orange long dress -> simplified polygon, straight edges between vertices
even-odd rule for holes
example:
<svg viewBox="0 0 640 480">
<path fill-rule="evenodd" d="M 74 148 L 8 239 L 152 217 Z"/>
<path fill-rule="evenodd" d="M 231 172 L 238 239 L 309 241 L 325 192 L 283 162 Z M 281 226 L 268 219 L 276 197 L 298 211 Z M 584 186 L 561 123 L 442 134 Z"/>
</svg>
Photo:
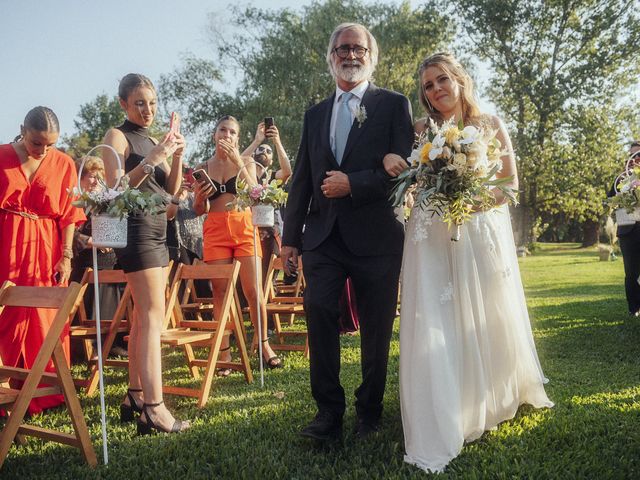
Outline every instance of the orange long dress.
<svg viewBox="0 0 640 480">
<path fill-rule="evenodd" d="M 77 184 L 77 175 L 73 160 L 67 155 L 55 149 L 49 151 L 30 181 L 25 176 L 18 156 L 11 145 L 0 145 L 0 284 L 8 279 L 19 286 L 53 286 L 54 267 L 61 257 L 62 230 L 68 225 L 81 223 L 86 219 L 82 210 L 72 205 L 67 190 Z M 0 357 L 4 365 L 28 368 L 32 366 L 55 315 L 55 311 L 50 309 L 6 307 L 0 316 Z M 32 400 L 28 413 L 35 414 L 64 402 L 63 395 L 52 395 Z M 62 336 L 65 353 L 69 362 L 69 334 L 67 326 Z M 37 215 L 37 219 L 14 213 L 19 212 Z M 54 370 L 51 361 L 46 370 Z"/>
</svg>

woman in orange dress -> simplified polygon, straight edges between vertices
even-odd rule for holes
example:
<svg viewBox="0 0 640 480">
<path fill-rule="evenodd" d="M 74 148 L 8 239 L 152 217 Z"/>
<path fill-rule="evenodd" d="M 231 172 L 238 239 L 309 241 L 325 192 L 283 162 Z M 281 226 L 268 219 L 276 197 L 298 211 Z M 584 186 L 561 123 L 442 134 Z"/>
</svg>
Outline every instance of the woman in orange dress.
<svg viewBox="0 0 640 480">
<path fill-rule="evenodd" d="M 35 107 L 27 115 L 22 126 L 20 139 L 12 144 L 0 145 L 0 284 L 7 280 L 21 286 L 43 286 L 66 285 L 71 271 L 72 244 L 75 225 L 86 220 L 82 210 L 72 206 L 68 190 L 77 184 L 76 170 L 72 158 L 54 148 L 59 136 L 59 122 L 53 111 L 46 107 Z M 55 315 L 55 311 L 50 309 L 6 307 L 0 315 L 0 357 L 4 365 L 31 368 Z M 31 400 L 29 414 L 35 414 L 64 402 L 63 395 L 52 395 Z M 69 363 L 69 339 L 67 326 L 62 336 L 64 352 Z M 49 362 L 46 370 L 53 371 L 53 363 Z"/>
</svg>

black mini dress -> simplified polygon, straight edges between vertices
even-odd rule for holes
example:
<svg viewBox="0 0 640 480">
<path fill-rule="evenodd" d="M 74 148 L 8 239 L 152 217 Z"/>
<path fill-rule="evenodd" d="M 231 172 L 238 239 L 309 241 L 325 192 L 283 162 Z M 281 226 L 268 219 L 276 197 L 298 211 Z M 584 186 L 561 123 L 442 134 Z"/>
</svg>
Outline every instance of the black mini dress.
<svg viewBox="0 0 640 480">
<path fill-rule="evenodd" d="M 125 273 L 130 273 L 156 267 L 167 267 L 169 260 L 169 256 L 166 239 L 167 224 L 166 209 L 163 209 L 156 214 L 133 214 L 128 217 L 127 247 L 120 249 L 115 249 L 118 261 Z M 123 124 L 116 128 L 122 132 L 127 140 L 129 147 L 129 155 L 125 160 L 125 173 L 130 172 L 146 157 L 155 145 L 154 141 L 149 136 L 148 129 L 126 120 Z M 161 167 L 156 167 L 154 174 L 146 177 L 136 188 L 143 192 L 157 193 L 168 199 L 165 189 L 168 174 Z"/>
</svg>

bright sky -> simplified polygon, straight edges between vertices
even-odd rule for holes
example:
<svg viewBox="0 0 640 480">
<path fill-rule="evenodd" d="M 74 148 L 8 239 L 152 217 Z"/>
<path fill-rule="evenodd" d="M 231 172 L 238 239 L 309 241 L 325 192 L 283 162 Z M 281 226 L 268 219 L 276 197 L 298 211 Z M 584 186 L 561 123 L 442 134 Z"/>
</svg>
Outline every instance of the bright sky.
<svg viewBox="0 0 640 480">
<path fill-rule="evenodd" d="M 181 55 L 190 52 L 199 57 L 212 57 L 213 49 L 207 30 L 209 13 L 222 20 L 228 15 L 228 5 L 247 5 L 251 3 L 261 8 L 277 9 L 287 7 L 294 9 L 309 4 L 312 0 L 282 0 L 229 2 L 224 0 L 13 0 L 0 0 L 0 63 L 2 72 L 0 82 L 0 143 L 8 143 L 19 133 L 19 127 L 27 111 L 38 104 L 51 107 L 59 117 L 62 134 L 70 134 L 74 131 L 73 122 L 81 105 L 91 101 L 99 94 L 116 95 L 119 78 L 130 72 L 144 73 L 156 83 L 161 74 L 170 72 L 180 64 Z M 419 1 L 413 0 L 412 4 L 417 5 Z"/>
</svg>

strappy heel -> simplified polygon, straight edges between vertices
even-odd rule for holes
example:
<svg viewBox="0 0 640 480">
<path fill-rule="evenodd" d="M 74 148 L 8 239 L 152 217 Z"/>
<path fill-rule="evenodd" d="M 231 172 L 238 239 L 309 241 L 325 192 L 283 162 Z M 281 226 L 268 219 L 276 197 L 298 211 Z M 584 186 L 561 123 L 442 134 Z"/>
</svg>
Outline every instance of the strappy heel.
<svg viewBox="0 0 640 480">
<path fill-rule="evenodd" d="M 127 396 L 129 400 L 130 404 L 128 405 L 123 402 L 120 406 L 120 422 L 123 423 L 130 422 L 135 420 L 135 413 L 140 414 L 143 408 L 138 406 L 131 392 L 142 392 L 142 389 L 134 389 L 128 388 L 127 392 Z"/>
<path fill-rule="evenodd" d="M 265 363 L 268 368 L 271 369 L 283 368 L 283 363 L 281 358 L 276 355 L 273 356 L 268 359 L 265 359 Z M 262 343 L 266 343 L 270 340 L 267 338 L 263 340 L 262 339 Z"/>
<path fill-rule="evenodd" d="M 229 376 L 232 372 L 232 369 L 227 367 L 224 367 L 216 369 L 216 376 L 224 378 Z M 228 347 L 220 349 L 218 353 L 226 352 L 230 350 L 231 346 L 229 345 Z"/>
<path fill-rule="evenodd" d="M 189 421 L 175 420 L 171 429 L 167 430 L 162 427 L 157 425 L 152 421 L 147 409 L 162 405 L 164 401 L 152 404 L 143 404 L 142 410 L 147 421 L 142 421 L 142 413 L 137 421 L 137 431 L 138 435 L 150 435 L 154 430 L 159 433 L 177 433 L 190 428 Z"/>
</svg>

